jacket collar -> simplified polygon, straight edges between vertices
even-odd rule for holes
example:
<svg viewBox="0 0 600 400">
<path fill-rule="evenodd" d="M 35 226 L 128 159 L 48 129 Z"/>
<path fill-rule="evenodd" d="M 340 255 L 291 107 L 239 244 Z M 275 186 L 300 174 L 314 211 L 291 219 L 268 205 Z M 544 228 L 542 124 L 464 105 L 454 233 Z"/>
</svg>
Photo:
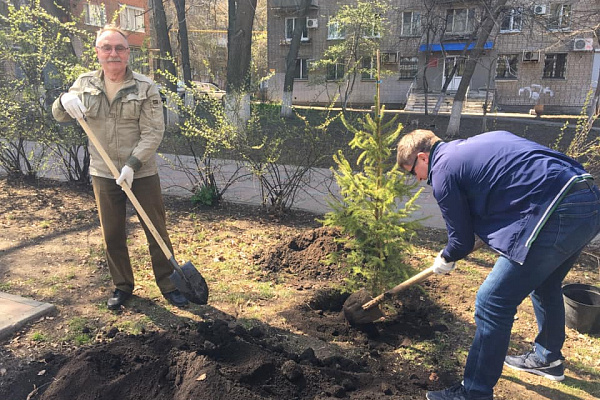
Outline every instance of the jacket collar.
<svg viewBox="0 0 600 400">
<path fill-rule="evenodd" d="M 91 78 L 91 83 L 97 88 L 104 91 L 104 70 L 100 69 L 95 71 L 92 80 Z M 127 89 L 131 87 L 135 87 L 135 82 L 133 78 L 133 71 L 127 65 L 125 76 L 121 90 Z"/>
<path fill-rule="evenodd" d="M 433 162 L 435 155 L 436 150 L 437 152 L 438 146 L 444 142 L 440 140 L 433 145 L 429 153 L 428 172 L 428 178 L 426 183 L 431 186 L 431 171 Z"/>
</svg>

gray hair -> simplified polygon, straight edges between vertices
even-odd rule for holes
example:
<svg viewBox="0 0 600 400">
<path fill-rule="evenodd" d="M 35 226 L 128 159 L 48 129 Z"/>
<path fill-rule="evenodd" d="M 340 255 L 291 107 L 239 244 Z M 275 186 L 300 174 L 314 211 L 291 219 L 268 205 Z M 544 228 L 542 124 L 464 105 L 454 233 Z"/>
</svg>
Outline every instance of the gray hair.
<svg viewBox="0 0 600 400">
<path fill-rule="evenodd" d="M 403 136 L 398 143 L 397 148 L 397 157 L 396 159 L 398 166 L 409 165 L 413 163 L 419 152 L 429 152 L 435 143 L 442 140 L 430 130 L 421 129 L 417 129 Z"/>
<path fill-rule="evenodd" d="M 104 26 L 104 27 L 97 31 L 96 38 L 96 46 L 98 43 L 98 41 L 101 35 L 106 32 L 116 32 L 122 35 L 125 39 L 127 42 L 127 34 L 120 28 L 115 25 L 109 24 Z"/>
</svg>

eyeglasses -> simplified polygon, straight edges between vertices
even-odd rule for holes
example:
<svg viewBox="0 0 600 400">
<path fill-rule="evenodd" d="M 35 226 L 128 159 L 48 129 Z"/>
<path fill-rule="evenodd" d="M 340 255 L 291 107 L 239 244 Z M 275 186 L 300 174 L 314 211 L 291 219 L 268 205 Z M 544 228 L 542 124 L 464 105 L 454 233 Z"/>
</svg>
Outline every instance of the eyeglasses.
<svg viewBox="0 0 600 400">
<path fill-rule="evenodd" d="M 416 175 L 415 169 L 417 162 L 419 158 L 418 156 L 417 156 L 414 161 L 411 169 L 409 172 L 412 176 Z"/>
<path fill-rule="evenodd" d="M 101 53 L 106 54 L 111 54 L 113 50 L 118 54 L 122 54 L 130 48 L 121 45 L 113 46 L 115 47 L 108 45 L 102 45 L 104 46 L 96 47 Z"/>
</svg>

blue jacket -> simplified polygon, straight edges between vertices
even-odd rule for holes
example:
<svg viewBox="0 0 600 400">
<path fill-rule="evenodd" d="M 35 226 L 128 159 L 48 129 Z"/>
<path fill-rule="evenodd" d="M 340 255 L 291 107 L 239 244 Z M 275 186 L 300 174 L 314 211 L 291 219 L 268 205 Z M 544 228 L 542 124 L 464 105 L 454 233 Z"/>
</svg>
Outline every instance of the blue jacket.
<svg viewBox="0 0 600 400">
<path fill-rule="evenodd" d="M 523 264 L 531 245 L 545 222 L 572 184 L 579 180 L 592 178 L 579 163 L 563 154 L 505 131 L 494 131 L 475 136 L 468 139 L 437 143 L 430 151 L 428 179 L 445 221 L 448 232 L 448 243 L 442 254 L 447 261 L 454 261 L 464 258 L 473 248 L 475 234 L 491 247 L 515 262 Z"/>
</svg>

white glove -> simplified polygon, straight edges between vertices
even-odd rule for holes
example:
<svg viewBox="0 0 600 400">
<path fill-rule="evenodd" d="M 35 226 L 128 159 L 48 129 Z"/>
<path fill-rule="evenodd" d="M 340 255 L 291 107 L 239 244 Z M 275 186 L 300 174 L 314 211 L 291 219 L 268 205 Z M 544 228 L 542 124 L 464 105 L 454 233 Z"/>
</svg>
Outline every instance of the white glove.
<svg viewBox="0 0 600 400">
<path fill-rule="evenodd" d="M 62 105 L 65 110 L 72 118 L 77 119 L 83 118 L 85 113 L 87 112 L 87 108 L 83 104 L 77 95 L 67 92 L 60 97 L 60 101 Z"/>
<path fill-rule="evenodd" d="M 117 185 L 123 186 L 122 183 L 125 182 L 125 183 L 130 189 L 132 184 L 134 176 L 134 171 L 130 166 L 126 165 L 122 168 L 120 176 L 119 176 L 116 180 Z"/>
<path fill-rule="evenodd" d="M 433 272 L 437 274 L 446 274 L 453 270 L 455 267 L 455 262 L 448 262 L 442 257 L 443 249 L 438 255 L 435 260 L 433 266 Z"/>
</svg>

